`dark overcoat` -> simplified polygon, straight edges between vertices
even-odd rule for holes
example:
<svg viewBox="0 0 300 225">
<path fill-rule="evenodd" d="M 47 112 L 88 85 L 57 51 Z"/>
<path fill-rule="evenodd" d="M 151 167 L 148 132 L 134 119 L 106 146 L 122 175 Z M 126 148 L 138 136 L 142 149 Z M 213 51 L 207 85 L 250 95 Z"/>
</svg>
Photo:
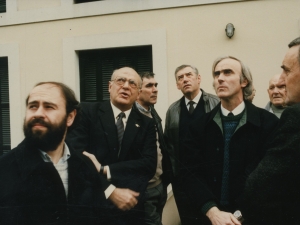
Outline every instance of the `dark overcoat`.
<svg viewBox="0 0 300 225">
<path fill-rule="evenodd" d="M 107 224 L 105 217 L 106 215 L 101 207 L 105 198 L 102 189 L 101 182 L 91 161 L 84 156 L 78 154 L 70 148 L 71 157 L 68 160 L 68 196 L 66 197 L 65 190 L 61 178 L 52 163 L 44 162 L 40 154 L 39 150 L 28 144 L 26 139 L 14 149 L 0 158 L 0 224 L 31 224 L 76 224 Z"/>
<path fill-rule="evenodd" d="M 286 108 L 281 117 L 276 131 L 267 146 L 267 152 L 265 156 L 258 166 L 249 177 L 246 183 L 245 192 L 241 202 L 241 209 L 245 218 L 245 222 L 248 224 L 264 225 L 262 224 L 275 225 L 289 224 L 293 225 L 300 224 L 300 219 L 299 215 L 300 207 L 300 103 Z"/>
<path fill-rule="evenodd" d="M 190 127 L 189 133 L 186 138 L 185 145 L 185 152 L 187 156 L 194 156 L 186 160 L 187 162 L 187 169 L 185 175 L 187 181 L 184 184 L 186 188 L 186 192 L 189 196 L 191 203 L 195 205 L 200 212 L 203 205 L 210 201 L 215 201 L 218 206 L 221 194 L 224 154 L 224 137 L 221 128 L 214 120 L 215 115 L 220 112 L 220 104 L 209 113 L 193 122 Z M 237 209 L 236 201 L 240 196 L 244 189 L 245 182 L 250 173 L 254 170 L 265 153 L 265 149 L 264 145 L 269 135 L 275 128 L 278 122 L 278 118 L 265 110 L 252 105 L 249 101 L 245 101 L 246 119 L 246 123 L 237 129 L 230 140 L 229 149 L 230 158 L 229 165 L 229 206 L 226 210 L 232 211 Z M 199 217 L 205 217 L 203 214 Z"/>
</svg>

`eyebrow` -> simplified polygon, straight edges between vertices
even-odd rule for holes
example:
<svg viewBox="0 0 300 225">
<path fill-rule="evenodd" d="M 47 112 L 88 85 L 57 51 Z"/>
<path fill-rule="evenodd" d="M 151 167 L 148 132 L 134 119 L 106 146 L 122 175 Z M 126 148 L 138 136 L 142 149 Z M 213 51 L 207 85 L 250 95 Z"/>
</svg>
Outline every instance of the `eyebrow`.
<svg viewBox="0 0 300 225">
<path fill-rule="evenodd" d="M 47 102 L 42 102 L 43 105 L 48 105 L 57 106 L 57 104 L 50 102 L 49 102 L 45 101 Z M 29 102 L 28 101 L 28 105 L 36 104 L 40 104 L 40 102 L 36 100 L 33 101 Z"/>
<path fill-rule="evenodd" d="M 158 83 L 157 82 L 155 83 L 150 83 L 152 82 L 148 83 L 144 86 L 151 86 L 156 85 L 157 87 Z"/>
</svg>

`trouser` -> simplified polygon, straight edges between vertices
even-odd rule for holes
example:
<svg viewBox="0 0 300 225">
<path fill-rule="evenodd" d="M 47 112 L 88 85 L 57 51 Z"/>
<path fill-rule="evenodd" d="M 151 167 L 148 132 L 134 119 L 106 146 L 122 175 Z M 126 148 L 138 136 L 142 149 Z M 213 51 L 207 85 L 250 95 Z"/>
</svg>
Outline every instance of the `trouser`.
<svg viewBox="0 0 300 225">
<path fill-rule="evenodd" d="M 161 182 L 160 184 L 152 188 L 147 189 L 146 192 L 146 200 L 144 204 L 145 212 L 145 224 L 150 225 L 162 225 L 162 215 L 163 209 L 167 199 L 167 186 L 166 186 Z"/>
</svg>

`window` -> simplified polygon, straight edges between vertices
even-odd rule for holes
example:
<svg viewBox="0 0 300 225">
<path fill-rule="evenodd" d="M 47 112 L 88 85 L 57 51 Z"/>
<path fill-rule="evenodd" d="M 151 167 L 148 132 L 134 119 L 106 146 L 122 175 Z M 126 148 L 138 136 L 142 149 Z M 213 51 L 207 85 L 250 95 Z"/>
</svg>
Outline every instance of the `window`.
<svg viewBox="0 0 300 225">
<path fill-rule="evenodd" d="M 74 3 L 76 4 L 89 2 L 102 1 L 104 0 L 75 0 Z"/>
<path fill-rule="evenodd" d="M 108 81 L 109 83 L 113 70 L 126 66 L 132 67 L 138 72 L 149 71 L 153 71 L 152 56 L 152 46 L 147 46 L 124 47 L 122 48 L 114 48 L 95 50 L 89 50 L 79 51 L 80 87 L 80 97 L 81 101 L 88 101 L 92 102 L 99 101 L 109 100 Z"/>
<path fill-rule="evenodd" d="M 6 12 L 6 0 L 0 0 L 0 13 Z"/>
<path fill-rule="evenodd" d="M 8 65 L 8 58 L 6 57 L 0 57 L 0 154 L 1 156 L 4 152 L 5 153 L 11 149 L 10 138 L 10 120 L 9 101 L 9 96 Z"/>
</svg>

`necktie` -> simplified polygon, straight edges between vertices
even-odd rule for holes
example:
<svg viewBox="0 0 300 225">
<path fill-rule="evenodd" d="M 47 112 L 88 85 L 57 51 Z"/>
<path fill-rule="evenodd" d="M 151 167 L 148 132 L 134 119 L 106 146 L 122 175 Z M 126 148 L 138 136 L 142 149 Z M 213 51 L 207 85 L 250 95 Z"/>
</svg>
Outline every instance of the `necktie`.
<svg viewBox="0 0 300 225">
<path fill-rule="evenodd" d="M 231 112 L 229 112 L 227 116 L 229 117 L 233 117 L 235 115 Z"/>
<path fill-rule="evenodd" d="M 194 107 L 195 102 L 191 101 L 190 100 L 188 104 L 190 105 L 189 108 L 189 113 L 192 114 L 195 108 Z"/>
<path fill-rule="evenodd" d="M 122 140 L 124 132 L 124 128 L 123 117 L 126 117 L 124 112 L 121 112 L 118 116 L 116 124 L 118 135 L 119 150 L 118 155 L 119 156 L 121 148 Z"/>
</svg>

